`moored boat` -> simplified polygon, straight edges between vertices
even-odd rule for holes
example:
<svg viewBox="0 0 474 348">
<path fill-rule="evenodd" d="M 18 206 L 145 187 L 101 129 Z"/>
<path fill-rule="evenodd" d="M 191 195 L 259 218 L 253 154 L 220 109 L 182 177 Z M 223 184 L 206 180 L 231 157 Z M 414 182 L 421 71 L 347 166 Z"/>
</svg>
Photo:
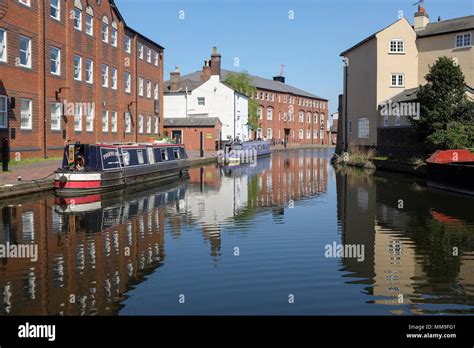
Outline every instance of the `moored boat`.
<svg viewBox="0 0 474 348">
<path fill-rule="evenodd" d="M 123 144 L 84 144 L 76 143 L 65 146 L 62 168 L 55 172 L 55 191 L 58 196 L 69 197 L 74 197 L 101 193 L 137 184 L 141 184 L 157 180 L 187 176 L 189 165 L 189 161 L 184 146 L 180 144 L 137 144 L 133 143 Z"/>
<path fill-rule="evenodd" d="M 232 165 L 236 165 L 244 163 L 252 163 L 256 162 L 257 158 L 271 155 L 270 145 L 270 141 L 249 141 L 247 142 L 233 142 L 225 145 L 224 150 L 222 156 L 220 156 L 219 161 L 226 164 Z"/>
<path fill-rule="evenodd" d="M 468 150 L 458 149 L 460 150 L 453 150 L 437 151 L 427 160 L 428 176 L 428 186 L 451 191 L 465 194 L 474 195 L 474 154 Z"/>
</svg>

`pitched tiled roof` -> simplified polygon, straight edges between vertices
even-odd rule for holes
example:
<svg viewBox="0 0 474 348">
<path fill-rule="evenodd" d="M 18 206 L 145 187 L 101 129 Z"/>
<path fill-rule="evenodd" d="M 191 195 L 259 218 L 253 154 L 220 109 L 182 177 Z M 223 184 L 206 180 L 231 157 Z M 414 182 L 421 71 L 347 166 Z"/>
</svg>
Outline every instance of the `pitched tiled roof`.
<svg viewBox="0 0 474 348">
<path fill-rule="evenodd" d="M 467 30 L 474 29 L 474 15 L 470 15 L 472 16 L 468 16 L 457 18 L 436 22 L 429 23 L 424 30 L 417 31 L 417 35 L 420 37 L 423 37 L 436 35 Z"/>
</svg>

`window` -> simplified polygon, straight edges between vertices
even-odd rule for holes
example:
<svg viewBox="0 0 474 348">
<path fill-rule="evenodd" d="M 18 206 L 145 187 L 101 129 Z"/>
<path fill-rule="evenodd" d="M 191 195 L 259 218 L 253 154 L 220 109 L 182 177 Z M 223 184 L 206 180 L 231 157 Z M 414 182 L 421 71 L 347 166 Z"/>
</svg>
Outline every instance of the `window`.
<svg viewBox="0 0 474 348">
<path fill-rule="evenodd" d="M 348 122 L 348 134 L 352 134 L 352 122 L 350 119 Z"/>
<path fill-rule="evenodd" d="M 117 29 L 112 27 L 111 32 L 111 44 L 113 47 L 117 47 L 118 37 L 118 33 Z"/>
<path fill-rule="evenodd" d="M 287 95 L 284 95 L 283 100 L 284 103 L 287 103 Z"/>
<path fill-rule="evenodd" d="M 157 83 L 155 83 L 154 90 L 154 99 L 157 100 L 159 99 L 159 84 Z"/>
<path fill-rule="evenodd" d="M 112 111 L 111 118 L 111 131 L 112 133 L 116 133 L 118 128 L 117 119 L 117 113 L 116 111 Z"/>
<path fill-rule="evenodd" d="M 152 124 L 151 120 L 151 116 L 148 115 L 147 118 L 147 134 L 151 134 Z"/>
<path fill-rule="evenodd" d="M 131 133 L 131 114 L 128 112 L 126 112 L 125 115 L 125 133 Z"/>
<path fill-rule="evenodd" d="M 299 112 L 299 122 L 302 122 L 300 123 L 304 122 L 304 112 Z"/>
<path fill-rule="evenodd" d="M 50 70 L 51 68 L 51 74 L 56 75 L 60 75 L 61 73 L 61 50 L 55 47 L 52 47 L 51 50 L 51 65 Z"/>
<path fill-rule="evenodd" d="M 108 87 L 109 69 L 107 65 L 103 64 L 102 67 L 102 86 L 104 87 Z"/>
<path fill-rule="evenodd" d="M 404 41 L 400 39 L 395 39 L 390 41 L 390 45 L 389 50 L 390 53 L 404 53 Z"/>
<path fill-rule="evenodd" d="M 74 130 L 77 131 L 82 131 L 82 104 L 76 104 L 75 108 L 74 121 Z"/>
<path fill-rule="evenodd" d="M 152 90 L 152 85 L 151 81 L 148 80 L 147 83 L 147 98 L 151 98 Z"/>
<path fill-rule="evenodd" d="M 20 4 L 21 2 L 22 4 L 27 6 L 30 7 L 30 0 L 19 0 Z"/>
<path fill-rule="evenodd" d="M 264 93 L 262 92 L 260 92 L 260 99 L 263 100 L 264 100 Z"/>
<path fill-rule="evenodd" d="M 358 137 L 361 138 L 369 138 L 369 120 L 366 118 L 360 118 L 358 122 Z"/>
<path fill-rule="evenodd" d="M 60 130 L 61 126 L 60 127 L 61 109 L 61 103 L 55 103 L 50 105 L 51 121 L 51 130 Z"/>
<path fill-rule="evenodd" d="M 265 93 L 265 100 L 268 101 L 269 99 L 269 93 Z"/>
<path fill-rule="evenodd" d="M 283 121 L 287 121 L 287 112 L 284 112 L 283 117 Z"/>
<path fill-rule="evenodd" d="M 199 106 L 205 106 L 205 98 L 203 97 L 198 97 L 197 100 Z"/>
<path fill-rule="evenodd" d="M 259 107 L 257 111 L 258 119 L 261 120 L 262 118 L 263 108 L 261 107 Z"/>
<path fill-rule="evenodd" d="M 472 35 L 471 33 L 468 33 L 464 34 L 456 35 L 456 36 L 455 48 L 468 47 L 472 45 Z"/>
<path fill-rule="evenodd" d="M 86 59 L 86 82 L 92 84 L 93 82 L 93 61 L 90 59 Z"/>
<path fill-rule="evenodd" d="M 152 53 L 150 48 L 147 48 L 147 62 L 150 63 L 152 62 Z"/>
<path fill-rule="evenodd" d="M 76 8 L 74 8 L 74 28 L 80 31 L 82 30 L 82 12 L 80 9 Z"/>
<path fill-rule="evenodd" d="M 391 79 L 390 86 L 393 87 L 403 87 L 404 85 L 404 74 L 391 74 Z"/>
<path fill-rule="evenodd" d="M 74 79 L 78 81 L 81 81 L 82 79 L 82 57 L 76 55 L 75 57 L 74 55 Z"/>
<path fill-rule="evenodd" d="M 58 0 L 50 0 L 50 16 L 55 19 L 58 20 L 60 20 L 60 1 Z"/>
<path fill-rule="evenodd" d="M 2 62 L 6 62 L 7 60 L 7 34 L 5 29 L 0 28 L 0 61 Z"/>
<path fill-rule="evenodd" d="M 20 37 L 20 57 L 19 65 L 23 67 L 31 68 L 31 39 L 27 37 L 21 36 Z"/>
<path fill-rule="evenodd" d="M 87 105 L 85 109 L 86 121 L 86 131 L 89 132 L 93 132 L 94 126 L 94 112 L 93 103 L 92 105 L 91 103 Z M 82 117 L 81 120 L 82 122 Z"/>
<path fill-rule="evenodd" d="M 313 139 L 318 139 L 318 132 L 319 131 L 315 130 L 313 132 Z"/>
<path fill-rule="evenodd" d="M 304 133 L 303 129 L 300 129 L 299 132 L 299 139 L 304 139 Z"/>
<path fill-rule="evenodd" d="M 156 51 L 154 54 L 154 64 L 155 66 L 159 66 L 159 55 Z"/>
<path fill-rule="evenodd" d="M 140 42 L 138 45 L 139 58 L 143 60 L 144 56 L 144 48 L 142 44 Z"/>
<path fill-rule="evenodd" d="M 115 90 L 117 89 L 117 69 L 115 68 L 111 68 L 111 88 Z"/>
<path fill-rule="evenodd" d="M 179 149 L 175 148 L 173 150 L 174 158 L 176 159 L 180 159 L 180 154 Z"/>
<path fill-rule="evenodd" d="M 320 130 L 320 138 L 323 142 L 324 140 L 325 136 L 324 132 L 325 134 L 324 130 Z"/>
<path fill-rule="evenodd" d="M 143 77 L 140 77 L 139 80 L 139 96 L 143 96 L 144 94 L 144 81 Z"/>
<path fill-rule="evenodd" d="M 267 139 L 272 139 L 273 135 L 272 133 L 272 129 L 270 128 L 268 128 L 267 131 Z"/>
<path fill-rule="evenodd" d="M 140 164 L 144 164 L 144 159 L 143 150 L 137 150 L 137 155 L 138 163 Z"/>
<path fill-rule="evenodd" d="M 384 127 L 387 127 L 388 125 L 388 115 L 384 115 L 384 124 L 383 122 Z"/>
<path fill-rule="evenodd" d="M 143 115 L 139 115 L 138 122 L 138 129 L 140 134 L 142 134 L 144 130 L 144 119 Z"/>
<path fill-rule="evenodd" d="M 267 111 L 267 120 L 272 120 L 273 118 L 273 110 L 272 108 L 268 108 Z"/>
<path fill-rule="evenodd" d="M 131 74 L 128 72 L 126 72 L 125 75 L 125 80 L 124 78 L 125 84 L 125 92 L 127 93 L 131 93 Z"/>
<path fill-rule="evenodd" d="M 311 138 L 311 130 L 307 130 L 306 132 L 306 136 L 307 140 L 310 140 Z"/>
<path fill-rule="evenodd" d="M 315 112 L 313 122 L 316 123 L 318 123 L 318 114 L 316 113 Z"/>
<path fill-rule="evenodd" d="M 5 96 L 0 96 L 0 128 L 7 128 L 8 126 L 8 98 Z"/>
<path fill-rule="evenodd" d="M 86 13 L 85 30 L 86 34 L 93 36 L 93 17 L 91 15 L 87 14 Z"/>
<path fill-rule="evenodd" d="M 306 117 L 306 121 L 307 123 L 311 123 L 311 113 L 307 113 Z"/>
<path fill-rule="evenodd" d="M 103 111 L 102 114 L 102 131 L 103 133 L 107 133 L 109 128 L 109 116 L 108 111 Z"/>
<path fill-rule="evenodd" d="M 161 157 L 162 161 L 167 161 L 168 159 L 168 154 L 166 149 L 161 149 Z"/>
<path fill-rule="evenodd" d="M 129 36 L 125 36 L 125 52 L 130 54 L 131 52 L 131 38 Z"/>
<path fill-rule="evenodd" d="M 401 124 L 401 117 L 400 115 L 396 115 L 396 126 L 400 126 Z"/>
<path fill-rule="evenodd" d="M 271 93 L 270 99 L 273 103 L 274 101 L 274 95 L 275 94 Z"/>
<path fill-rule="evenodd" d="M 154 133 L 157 134 L 159 133 L 159 120 L 158 116 L 155 116 L 154 119 Z"/>
<path fill-rule="evenodd" d="M 102 26 L 102 40 L 104 43 L 108 43 L 109 41 L 109 27 L 107 22 L 105 21 L 103 21 Z M 104 20 L 106 20 L 106 17 L 104 17 Z"/>
</svg>

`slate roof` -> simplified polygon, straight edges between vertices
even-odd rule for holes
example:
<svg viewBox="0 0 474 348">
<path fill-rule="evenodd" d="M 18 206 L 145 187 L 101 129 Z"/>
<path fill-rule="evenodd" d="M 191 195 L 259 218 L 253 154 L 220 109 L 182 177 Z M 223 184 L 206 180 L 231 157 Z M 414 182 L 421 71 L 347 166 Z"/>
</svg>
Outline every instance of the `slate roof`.
<svg viewBox="0 0 474 348">
<path fill-rule="evenodd" d="M 447 33 L 463 31 L 465 30 L 474 29 L 474 15 L 470 15 L 472 16 L 467 16 L 436 22 L 429 23 L 424 30 L 417 31 L 417 35 L 420 37 L 424 37 L 438 35 Z"/>
<path fill-rule="evenodd" d="M 213 127 L 220 122 L 219 117 L 180 117 L 178 118 L 164 118 L 164 126 L 167 127 Z"/>
</svg>

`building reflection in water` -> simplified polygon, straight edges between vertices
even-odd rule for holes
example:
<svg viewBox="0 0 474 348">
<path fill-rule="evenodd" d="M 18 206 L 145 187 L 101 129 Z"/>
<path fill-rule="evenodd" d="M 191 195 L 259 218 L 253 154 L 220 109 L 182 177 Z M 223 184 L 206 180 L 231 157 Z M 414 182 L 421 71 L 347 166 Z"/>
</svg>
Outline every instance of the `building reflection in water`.
<svg viewBox="0 0 474 348">
<path fill-rule="evenodd" d="M 119 312 L 129 290 L 146 279 L 147 275 L 153 272 L 166 262 L 165 243 L 165 233 L 179 240 L 184 225 L 200 229 L 204 239 L 210 246 L 210 254 L 218 263 L 220 254 L 223 229 L 231 229 L 240 223 L 252 220 L 258 213 L 271 211 L 276 222 L 293 202 L 320 194 L 327 190 L 329 160 L 316 152 L 300 151 L 294 153 L 281 153 L 265 159 L 259 159 L 256 166 L 220 167 L 214 165 L 190 169 L 190 178 L 185 182 L 170 183 L 158 188 L 138 188 L 78 199 L 72 207 L 50 195 L 43 195 L 35 199 L 25 200 L 22 204 L 1 207 L 0 216 L 2 223 L 0 234 L 0 243 L 21 244 L 33 243 L 38 245 L 38 262 L 32 262 L 28 259 L 0 259 L 0 315 L 113 315 Z"/>
<path fill-rule="evenodd" d="M 338 218 L 342 231 L 342 244 L 364 244 L 366 253 L 364 263 L 353 259 L 343 259 L 344 270 L 349 272 L 352 279 L 349 284 L 359 283 L 366 284 L 365 291 L 370 297 L 369 302 L 376 304 L 393 305 L 392 313 L 399 314 L 471 313 L 474 305 L 474 219 L 472 213 L 472 198 L 435 191 L 431 191 L 407 177 L 391 174 L 368 175 L 359 170 L 343 169 L 336 174 L 337 179 Z"/>
</svg>

